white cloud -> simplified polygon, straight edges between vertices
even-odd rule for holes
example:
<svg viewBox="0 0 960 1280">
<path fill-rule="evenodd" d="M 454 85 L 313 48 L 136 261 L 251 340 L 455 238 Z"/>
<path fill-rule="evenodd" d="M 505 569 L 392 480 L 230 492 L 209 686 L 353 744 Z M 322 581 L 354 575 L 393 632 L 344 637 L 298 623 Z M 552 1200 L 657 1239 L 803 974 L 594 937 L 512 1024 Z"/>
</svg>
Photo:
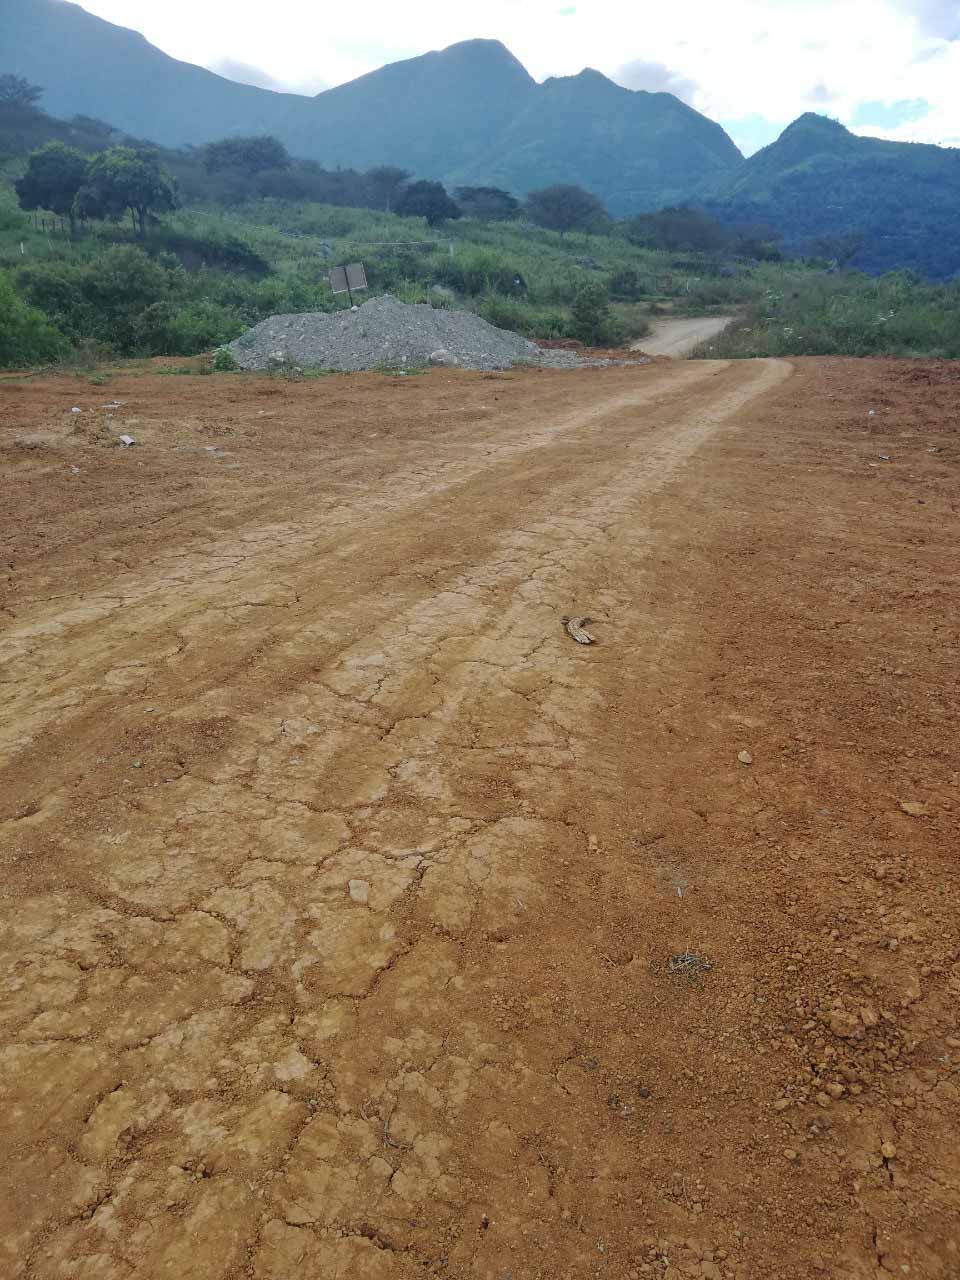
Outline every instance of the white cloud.
<svg viewBox="0 0 960 1280">
<path fill-rule="evenodd" d="M 941 141 L 960 136 L 960 0 L 725 0 L 689 0 L 683 5 L 638 5 L 635 0 L 581 0 L 574 6 L 564 0 L 487 0 L 483 6 L 451 4 L 449 0 L 408 0 L 401 6 L 382 0 L 357 0 L 347 7 L 318 6 L 314 0 L 274 0 L 266 19 L 262 7 L 221 0 L 86 0 L 85 7 L 109 20 L 137 28 L 169 54 L 205 65 L 244 63 L 284 87 L 336 84 L 392 61 L 473 37 L 500 38 L 537 78 L 574 73 L 589 65 L 633 87 L 670 87 L 714 119 L 733 122 L 760 117 L 779 126 L 807 110 L 825 111 L 844 122 L 856 118 L 859 103 L 927 99 L 931 115 L 901 128 L 920 140 Z"/>
<path fill-rule="evenodd" d="M 214 62 L 207 64 L 209 70 L 225 78 L 241 83 L 273 91 L 309 95 L 313 95 L 328 87 L 327 82 L 317 78 L 306 82 L 300 81 L 285 81 L 278 79 L 259 67 L 230 57 L 223 57 Z"/>
<path fill-rule="evenodd" d="M 638 59 L 627 63 L 612 75 L 613 79 L 625 88 L 653 92 L 669 92 L 687 103 L 692 103 L 698 87 L 694 81 L 672 70 L 662 63 Z"/>
</svg>

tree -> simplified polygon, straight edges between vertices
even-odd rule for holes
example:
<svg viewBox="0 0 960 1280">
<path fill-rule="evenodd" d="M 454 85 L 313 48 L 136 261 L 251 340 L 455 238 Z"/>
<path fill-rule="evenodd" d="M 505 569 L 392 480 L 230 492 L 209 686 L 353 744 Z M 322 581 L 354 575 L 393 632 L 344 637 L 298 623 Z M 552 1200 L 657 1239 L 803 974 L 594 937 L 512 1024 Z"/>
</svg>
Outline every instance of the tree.
<svg viewBox="0 0 960 1280">
<path fill-rule="evenodd" d="M 8 73 L 0 75 L 0 107 L 13 107 L 35 109 L 44 92 L 42 88 L 32 84 L 23 77 Z"/>
<path fill-rule="evenodd" d="M 370 206 L 389 212 L 395 207 L 402 194 L 405 185 L 411 174 L 407 170 L 393 166 L 384 165 L 371 168 L 365 175 Z"/>
<path fill-rule="evenodd" d="M 288 168 L 291 162 L 290 156 L 282 142 L 269 134 L 246 137 L 229 138 L 211 143 L 202 148 L 202 158 L 205 169 L 210 173 L 233 169 L 252 175 L 262 171 Z"/>
<path fill-rule="evenodd" d="M 814 255 L 835 263 L 842 270 L 856 255 L 863 246 L 866 239 L 865 233 L 861 230 L 852 230 L 845 233 L 832 236 L 822 236 L 812 240 L 811 250 Z"/>
<path fill-rule="evenodd" d="M 600 226 L 608 217 L 605 206 L 598 197 L 576 185 L 559 184 L 529 193 L 526 205 L 527 214 L 535 224 L 544 228 L 559 231 L 561 236 L 570 230 L 577 229 L 586 230 Z"/>
<path fill-rule="evenodd" d="M 77 196 L 87 177 L 89 161 L 83 153 L 60 142 L 52 142 L 30 154 L 26 174 L 14 184 L 21 207 L 26 210 L 46 209 L 69 218 L 72 232 L 75 228 L 75 206 Z"/>
<path fill-rule="evenodd" d="M 157 152 L 121 147 L 114 147 L 93 157 L 89 166 L 86 182 L 77 195 L 76 209 L 81 216 L 106 218 L 117 222 L 129 208 L 135 229 L 141 237 L 145 234 L 147 217 L 175 209 L 179 203 L 176 182 L 162 164 Z"/>
<path fill-rule="evenodd" d="M 713 218 L 699 211 L 684 207 L 669 207 L 654 213 L 640 215 L 629 220 L 624 227 L 627 239 L 638 245 L 672 252 L 683 251 L 718 253 L 730 246 L 731 238 L 728 232 Z"/>
<path fill-rule="evenodd" d="M 396 206 L 396 212 L 403 216 L 423 216 L 430 227 L 435 227 L 447 220 L 459 219 L 462 215 L 460 208 L 449 196 L 440 182 L 422 180 L 413 183 L 405 188 Z"/>
<path fill-rule="evenodd" d="M 588 346 L 609 345 L 615 344 L 620 338 L 610 312 L 608 291 L 600 281 L 590 281 L 583 284 L 578 288 L 571 308 L 575 337 Z"/>
<path fill-rule="evenodd" d="M 508 192 L 497 187 L 461 187 L 456 190 L 455 197 L 457 202 L 466 216 L 488 221 L 501 221 L 510 219 L 516 215 L 520 206 L 519 201 Z"/>
</svg>

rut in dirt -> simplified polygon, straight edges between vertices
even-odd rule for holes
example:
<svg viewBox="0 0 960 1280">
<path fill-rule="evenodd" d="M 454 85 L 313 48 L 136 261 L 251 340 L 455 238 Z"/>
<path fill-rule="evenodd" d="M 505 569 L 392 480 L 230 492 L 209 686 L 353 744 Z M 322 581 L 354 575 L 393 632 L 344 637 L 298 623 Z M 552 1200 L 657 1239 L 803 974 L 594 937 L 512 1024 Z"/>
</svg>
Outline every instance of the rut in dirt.
<svg viewBox="0 0 960 1280">
<path fill-rule="evenodd" d="M 616 372 L 610 381 L 544 383 L 492 410 L 493 383 L 446 381 L 450 427 L 391 438 L 386 417 L 334 454 L 302 450 L 300 468 L 260 500 L 252 469 L 214 489 L 205 512 L 155 551 L 132 546 L 121 516 L 95 548 L 124 545 L 127 564 L 56 592 L 57 556 L 40 561 L 34 591 L 0 632 L 7 663 L 0 829 L 12 850 L 3 944 L 19 985 L 9 990 L 3 1088 L 17 1132 L 2 1248 L 10 1275 L 143 1277 L 180 1272 L 286 1280 L 296 1274 L 366 1277 L 549 1275 L 592 1276 L 603 1262 L 662 1278 L 672 1254 L 706 1277 L 734 1275 L 731 1256 L 765 1258 L 763 1237 L 748 1247 L 733 1223 L 752 1220 L 738 1150 L 718 1146 L 719 1111 L 744 1139 L 751 1090 L 772 1107 L 750 1030 L 758 1005 L 745 992 L 765 948 L 779 964 L 781 927 L 757 896 L 764 871 L 747 839 L 773 807 L 759 751 L 714 780 L 703 754 L 717 729 L 706 707 L 718 657 L 700 606 L 717 592 L 701 562 L 716 540 L 715 486 L 746 529 L 771 507 L 752 506 L 751 473 L 791 391 L 788 364 L 699 364 Z M 589 615 L 592 646 L 574 644 L 561 619 Z M 738 609 L 741 578 L 731 569 L 723 586 Z M 751 734 L 746 707 L 741 721 L 723 737 Z M 695 955 L 697 973 L 670 966 Z M 697 1067 L 710 1045 L 709 1083 Z M 230 493 L 250 515 L 227 512 Z"/>
</svg>

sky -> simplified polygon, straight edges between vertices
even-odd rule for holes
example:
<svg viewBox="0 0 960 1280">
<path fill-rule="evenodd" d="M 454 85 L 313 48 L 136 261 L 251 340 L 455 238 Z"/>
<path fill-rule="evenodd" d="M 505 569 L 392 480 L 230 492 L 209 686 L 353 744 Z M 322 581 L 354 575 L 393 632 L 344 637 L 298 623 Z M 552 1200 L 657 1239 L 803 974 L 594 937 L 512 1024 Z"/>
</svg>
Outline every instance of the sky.
<svg viewBox="0 0 960 1280">
<path fill-rule="evenodd" d="M 593 67 L 631 89 L 670 90 L 724 127 L 747 154 L 775 139 L 784 127 L 804 111 L 818 111 L 865 135 L 960 146 L 960 0 L 708 0 L 653 4 L 634 0 L 487 0 L 481 5 L 442 0 L 360 0 L 339 7 L 310 0 L 273 0 L 269 7 L 228 0 L 83 0 L 83 8 L 113 22 L 137 29 L 168 54 L 264 87 L 311 94 L 392 62 L 476 36 L 501 40 L 538 80 Z"/>
</svg>

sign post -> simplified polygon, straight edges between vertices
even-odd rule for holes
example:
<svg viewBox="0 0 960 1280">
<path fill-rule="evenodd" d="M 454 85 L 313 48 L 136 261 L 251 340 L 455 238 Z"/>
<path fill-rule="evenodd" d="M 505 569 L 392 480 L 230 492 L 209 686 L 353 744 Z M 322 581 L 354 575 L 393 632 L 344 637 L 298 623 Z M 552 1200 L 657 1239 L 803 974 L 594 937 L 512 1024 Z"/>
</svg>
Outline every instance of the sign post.
<svg viewBox="0 0 960 1280">
<path fill-rule="evenodd" d="M 353 304 L 353 291 L 367 290 L 368 284 L 363 263 L 354 263 L 344 266 L 336 267 L 331 270 L 329 280 L 331 289 L 334 294 L 347 293 L 352 308 Z"/>
</svg>

